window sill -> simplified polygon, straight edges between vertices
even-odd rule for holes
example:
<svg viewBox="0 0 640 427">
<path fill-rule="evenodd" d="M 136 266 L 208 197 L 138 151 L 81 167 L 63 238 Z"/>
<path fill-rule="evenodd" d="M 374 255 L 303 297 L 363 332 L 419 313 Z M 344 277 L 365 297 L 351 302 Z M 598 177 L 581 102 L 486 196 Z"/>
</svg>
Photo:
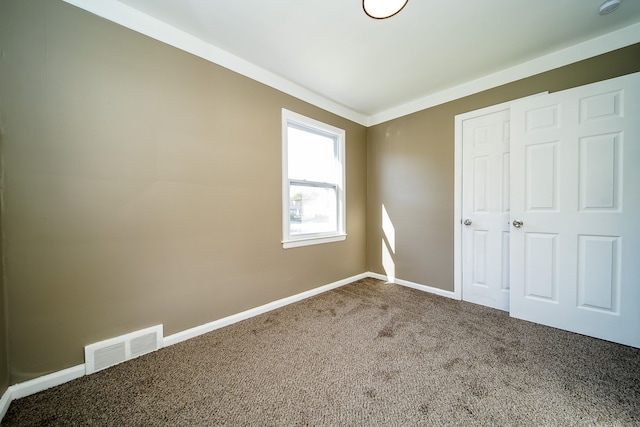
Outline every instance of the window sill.
<svg viewBox="0 0 640 427">
<path fill-rule="evenodd" d="M 293 240 L 282 241 L 283 249 L 305 246 L 321 244 L 336 242 L 345 240 L 347 235 L 345 234 L 336 235 L 317 237 L 311 237 Z"/>
</svg>

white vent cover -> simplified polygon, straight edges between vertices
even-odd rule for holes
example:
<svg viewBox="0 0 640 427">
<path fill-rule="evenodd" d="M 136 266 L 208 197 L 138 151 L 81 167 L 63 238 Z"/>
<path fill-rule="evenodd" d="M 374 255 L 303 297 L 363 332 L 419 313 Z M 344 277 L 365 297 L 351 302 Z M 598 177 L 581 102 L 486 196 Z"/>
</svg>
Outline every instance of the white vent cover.
<svg viewBox="0 0 640 427">
<path fill-rule="evenodd" d="M 162 347 L 163 333 L 163 325 L 159 325 L 148 328 L 85 346 L 85 367 L 87 375 L 117 364 L 159 349 Z"/>
<path fill-rule="evenodd" d="M 93 353 L 93 372 L 109 367 L 127 360 L 126 353 L 125 342 L 119 342 L 114 344 L 98 348 L 97 347 Z M 86 373 L 89 373 L 88 368 Z"/>
</svg>

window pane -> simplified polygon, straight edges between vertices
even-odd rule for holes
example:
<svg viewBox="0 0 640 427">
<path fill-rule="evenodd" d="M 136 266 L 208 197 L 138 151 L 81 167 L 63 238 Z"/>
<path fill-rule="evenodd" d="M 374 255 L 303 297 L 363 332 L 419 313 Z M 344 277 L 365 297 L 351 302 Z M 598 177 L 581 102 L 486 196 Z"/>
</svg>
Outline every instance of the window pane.
<svg viewBox="0 0 640 427">
<path fill-rule="evenodd" d="M 338 231 L 336 196 L 336 188 L 317 187 L 298 185 L 290 185 L 290 207 L 289 211 L 290 219 L 290 235 L 293 236 L 304 234 L 334 232 Z"/>
<path fill-rule="evenodd" d="M 309 130 L 302 130 L 296 127 L 288 126 L 288 179 L 304 180 L 320 182 L 336 183 L 336 140 L 331 137 L 315 133 Z"/>
</svg>

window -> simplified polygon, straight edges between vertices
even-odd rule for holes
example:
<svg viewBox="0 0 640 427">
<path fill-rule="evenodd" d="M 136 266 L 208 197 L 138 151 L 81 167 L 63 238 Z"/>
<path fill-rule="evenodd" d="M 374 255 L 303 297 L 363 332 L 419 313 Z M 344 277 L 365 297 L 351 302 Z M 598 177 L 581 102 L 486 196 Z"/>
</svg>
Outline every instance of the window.
<svg viewBox="0 0 640 427">
<path fill-rule="evenodd" d="M 283 143 L 283 247 L 287 248 L 338 241 L 346 239 L 345 228 L 344 152 L 345 138 L 345 131 L 292 112 L 282 109 Z"/>
</svg>

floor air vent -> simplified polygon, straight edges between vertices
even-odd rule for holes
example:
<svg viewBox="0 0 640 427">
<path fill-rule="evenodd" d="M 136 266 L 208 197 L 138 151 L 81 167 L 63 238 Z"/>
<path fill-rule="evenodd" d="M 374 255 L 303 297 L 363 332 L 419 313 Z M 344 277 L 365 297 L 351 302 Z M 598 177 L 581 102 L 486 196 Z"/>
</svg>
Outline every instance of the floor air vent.
<svg viewBox="0 0 640 427">
<path fill-rule="evenodd" d="M 89 345 L 85 346 L 85 362 L 86 374 L 90 374 L 125 361 L 129 360 L 159 349 L 162 347 L 163 332 L 163 326 L 160 325 L 137 331 L 124 335 Z"/>
</svg>

